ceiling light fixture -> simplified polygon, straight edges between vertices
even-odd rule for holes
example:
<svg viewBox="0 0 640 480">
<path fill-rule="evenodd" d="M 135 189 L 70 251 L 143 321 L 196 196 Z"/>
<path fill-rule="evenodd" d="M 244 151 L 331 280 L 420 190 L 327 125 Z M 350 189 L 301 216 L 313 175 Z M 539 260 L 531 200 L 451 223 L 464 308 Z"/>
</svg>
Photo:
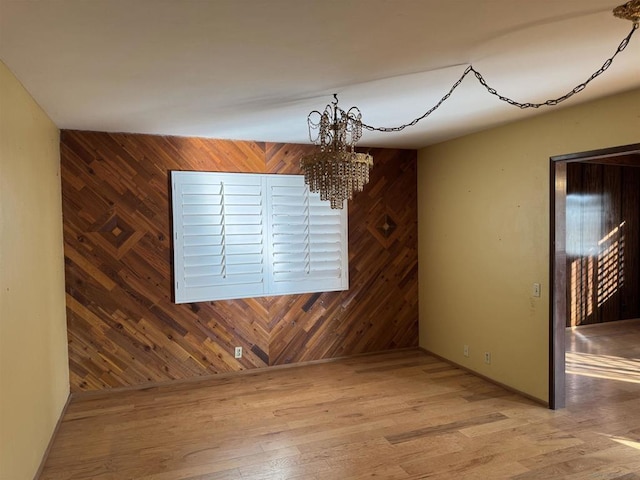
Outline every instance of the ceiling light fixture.
<svg viewBox="0 0 640 480">
<path fill-rule="evenodd" d="M 562 96 L 541 103 L 519 102 L 504 96 L 488 85 L 482 74 L 471 65 L 467 67 L 462 75 L 436 104 L 421 116 L 406 124 L 394 127 L 374 127 L 363 123 L 360 110 L 355 106 L 346 111 L 338 107 L 337 93 L 332 103 L 326 106 L 323 112 L 315 110 L 308 115 L 309 138 L 311 142 L 320 147 L 316 152 L 302 157 L 300 164 L 307 184 L 312 192 L 319 192 L 321 199 L 331 202 L 331 208 L 343 208 L 345 200 L 352 199 L 354 193 L 361 192 L 369 180 L 369 172 L 373 165 L 373 157 L 367 153 L 356 153 L 355 148 L 362 135 L 362 129 L 384 132 L 397 132 L 414 125 L 428 116 L 441 106 L 471 72 L 485 89 L 500 100 L 523 109 L 557 105 L 583 90 L 592 81 L 609 68 L 616 56 L 626 48 L 634 32 L 638 29 L 640 21 L 640 0 L 631 0 L 613 10 L 614 16 L 634 22 L 631 31 L 621 42 L 612 56 L 586 80 Z"/>
<path fill-rule="evenodd" d="M 331 208 L 343 208 L 344 200 L 352 199 L 354 192 L 360 192 L 369 181 L 369 172 L 373 165 L 373 157 L 368 154 L 355 152 L 355 145 L 362 136 L 362 115 L 357 107 L 351 107 L 347 112 L 339 108 L 337 94 L 334 94 L 334 100 L 323 112 L 313 111 L 308 115 L 308 120 L 310 140 L 321 148 L 312 154 L 304 156 L 301 161 L 301 167 L 304 173 L 305 181 L 312 192 L 319 192 L 322 201 L 331 201 Z M 319 131 L 315 139 L 312 135 L 315 130 Z M 319 117 L 318 121 L 314 121 L 313 117 Z"/>
</svg>

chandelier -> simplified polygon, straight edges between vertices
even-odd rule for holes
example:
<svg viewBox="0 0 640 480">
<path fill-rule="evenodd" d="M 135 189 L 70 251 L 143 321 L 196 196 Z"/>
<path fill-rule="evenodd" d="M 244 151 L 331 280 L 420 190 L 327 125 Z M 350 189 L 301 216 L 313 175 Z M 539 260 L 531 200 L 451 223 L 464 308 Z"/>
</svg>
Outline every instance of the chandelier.
<svg viewBox="0 0 640 480">
<path fill-rule="evenodd" d="M 616 56 L 626 48 L 634 32 L 640 27 L 640 0 L 631 0 L 613 10 L 614 16 L 634 22 L 630 33 L 623 39 L 612 56 L 586 80 L 563 95 L 540 103 L 520 102 L 502 95 L 488 85 L 482 74 L 470 64 L 461 76 L 435 105 L 422 115 L 408 123 L 393 127 L 374 127 L 362 122 L 361 111 L 355 106 L 346 111 L 339 108 L 337 94 L 334 94 L 334 101 L 322 112 L 315 110 L 308 115 L 309 139 L 320 147 L 316 152 L 303 156 L 300 163 L 306 183 L 312 192 L 319 192 L 321 200 L 331 202 L 331 208 L 343 209 L 344 201 L 353 198 L 354 193 L 361 192 L 369 180 L 369 174 L 373 164 L 372 155 L 355 152 L 356 143 L 361 139 L 363 128 L 371 131 L 390 132 L 397 132 L 414 125 L 428 116 L 441 106 L 469 74 L 473 74 L 481 85 L 492 95 L 504 102 L 522 109 L 557 105 L 583 90 L 592 81 L 609 68 Z"/>
<path fill-rule="evenodd" d="M 360 192 L 369 181 L 369 172 L 373 165 L 373 159 L 370 154 L 355 152 L 355 145 L 360 139 L 362 135 L 362 128 L 361 113 L 357 107 L 351 107 L 347 112 L 338 107 L 338 98 L 334 93 L 334 100 L 323 112 L 312 111 L 308 117 L 310 140 L 320 146 L 319 150 L 302 158 L 301 167 L 304 173 L 305 181 L 312 192 L 319 192 L 321 200 L 331 202 L 331 208 L 338 209 L 343 208 L 344 200 L 352 199 L 354 192 Z M 317 137 L 313 137 L 313 130 L 318 130 Z M 315 122 L 314 117 L 319 119 Z"/>
</svg>

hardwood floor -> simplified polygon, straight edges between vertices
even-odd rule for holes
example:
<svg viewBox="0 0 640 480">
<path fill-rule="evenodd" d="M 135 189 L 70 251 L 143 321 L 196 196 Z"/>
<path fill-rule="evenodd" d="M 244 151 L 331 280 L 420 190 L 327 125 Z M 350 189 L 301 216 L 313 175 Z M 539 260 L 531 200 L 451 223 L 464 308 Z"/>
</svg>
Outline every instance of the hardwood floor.
<svg viewBox="0 0 640 480">
<path fill-rule="evenodd" d="M 258 371 L 143 390 L 78 396 L 70 403 L 40 479 L 142 479 L 165 480 L 187 479 L 342 480 L 371 478 L 384 479 L 608 479 L 627 480 L 640 479 L 640 380 L 638 368 L 639 323 L 629 324 L 629 334 L 618 335 L 617 341 L 627 345 L 633 359 L 618 359 L 606 349 L 613 344 L 593 326 L 584 334 L 567 333 L 582 367 L 570 360 L 568 366 L 604 376 L 626 370 L 631 376 L 623 381 L 568 373 L 568 409 L 554 412 L 417 350 L 400 351 L 312 365 Z"/>
<path fill-rule="evenodd" d="M 606 403 L 614 404 L 625 399 L 640 399 L 640 319 L 581 326 L 575 329 L 566 329 L 566 360 L 567 404 L 570 410 L 595 407 L 599 404 Z M 640 434 L 640 429 L 635 433 Z"/>
</svg>

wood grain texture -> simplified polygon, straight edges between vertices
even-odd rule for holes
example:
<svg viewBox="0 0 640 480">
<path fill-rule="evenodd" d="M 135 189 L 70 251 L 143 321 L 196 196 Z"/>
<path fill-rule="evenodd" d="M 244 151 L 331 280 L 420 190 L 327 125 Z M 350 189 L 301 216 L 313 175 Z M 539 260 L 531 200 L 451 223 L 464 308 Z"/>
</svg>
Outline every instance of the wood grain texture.
<svg viewBox="0 0 640 480">
<path fill-rule="evenodd" d="M 71 388 L 73 392 L 130 386 L 303 361 L 316 360 L 417 345 L 417 248 L 416 151 L 373 149 L 375 165 L 369 185 L 349 206 L 350 287 L 349 291 L 174 305 L 172 301 L 172 269 L 170 207 L 168 171 L 181 170 L 298 174 L 300 156 L 312 146 L 93 132 L 63 131 L 61 135 L 61 155 L 64 237 Z M 375 228 L 385 213 L 398 225 L 391 236 L 381 239 Z M 233 356 L 233 347 L 242 345 L 245 356 L 237 361 Z"/>
<path fill-rule="evenodd" d="M 622 199 L 622 219 L 629 219 L 624 228 L 626 254 L 624 258 L 625 274 L 625 285 L 621 293 L 621 317 L 626 318 L 640 317 L 640 168 L 628 168 L 623 170 L 622 189 L 625 193 Z M 640 156 L 636 156 L 637 166 L 640 167 Z"/>
<path fill-rule="evenodd" d="M 571 227 L 567 234 L 568 241 L 567 250 L 567 326 L 584 325 L 640 317 L 640 204 L 640 174 L 638 168 L 628 165 L 634 161 L 640 163 L 637 156 L 627 156 L 623 166 L 588 163 L 568 163 L 567 168 L 567 192 L 572 211 L 566 211 Z"/>
<path fill-rule="evenodd" d="M 584 327 L 583 334 L 568 331 L 570 367 L 578 370 L 568 375 L 568 408 L 559 412 L 550 410 L 418 350 L 407 350 L 342 359 L 320 364 L 228 374 L 196 381 L 126 392 L 86 392 L 74 396 L 55 439 L 40 480 L 195 479 L 263 480 L 436 479 L 586 480 L 594 478 L 639 480 L 640 402 L 637 368 L 625 374 L 623 366 L 639 362 L 640 322 L 617 322 Z"/>
<path fill-rule="evenodd" d="M 552 158 L 550 162 L 550 203 L 551 207 L 550 230 L 550 262 L 549 269 L 551 274 L 550 279 L 551 292 L 549 334 L 549 406 L 553 409 L 564 408 L 566 403 L 565 352 L 565 344 L 564 331 L 566 326 L 568 313 L 567 306 L 571 300 L 568 296 L 567 247 L 567 195 L 567 162 L 556 161 Z"/>
</svg>

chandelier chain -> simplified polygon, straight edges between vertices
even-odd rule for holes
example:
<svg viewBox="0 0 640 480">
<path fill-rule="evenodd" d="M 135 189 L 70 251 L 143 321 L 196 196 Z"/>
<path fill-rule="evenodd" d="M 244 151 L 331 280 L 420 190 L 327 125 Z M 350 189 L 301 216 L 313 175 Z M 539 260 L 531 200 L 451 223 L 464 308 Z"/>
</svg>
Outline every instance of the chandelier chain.
<svg viewBox="0 0 640 480">
<path fill-rule="evenodd" d="M 558 98 L 550 99 L 540 103 L 522 103 L 502 95 L 495 89 L 489 86 L 482 74 L 471 65 L 466 68 L 464 72 L 447 93 L 430 109 L 422 115 L 408 123 L 394 127 L 376 127 L 363 123 L 360 125 L 364 128 L 370 131 L 391 132 L 398 132 L 408 127 L 413 126 L 430 115 L 442 105 L 451 95 L 454 91 L 463 81 L 468 74 L 473 73 L 476 78 L 482 86 L 484 86 L 489 93 L 495 96 L 500 100 L 523 109 L 530 108 L 539 108 L 543 106 L 554 106 L 568 99 L 585 88 L 588 84 L 607 70 L 613 62 L 616 56 L 624 50 L 628 45 L 633 34 L 640 26 L 638 22 L 634 22 L 631 31 L 621 42 L 613 55 L 605 61 L 601 67 L 597 70 L 585 81 L 578 85 L 568 92 Z"/>
<path fill-rule="evenodd" d="M 485 89 L 500 100 L 523 109 L 557 105 L 585 89 L 588 84 L 607 70 L 611 65 L 617 55 L 627 47 L 634 32 L 639 28 L 640 18 L 640 0 L 631 0 L 614 10 L 614 16 L 633 21 L 633 26 L 629 34 L 623 39 L 614 53 L 587 79 L 562 96 L 539 103 L 522 103 L 505 96 L 489 85 L 481 73 L 469 64 L 462 74 L 449 90 L 435 105 L 422 115 L 409 123 L 395 127 L 374 127 L 363 123 L 360 110 L 355 106 L 345 111 L 338 106 L 337 94 L 334 94 L 334 101 L 322 111 L 313 110 L 307 118 L 310 141 L 320 147 L 316 151 L 303 156 L 300 161 L 300 166 L 304 174 L 304 180 L 311 192 L 318 192 L 322 201 L 330 201 L 331 208 L 344 209 L 345 201 L 352 199 L 355 193 L 363 191 L 364 186 L 369 182 L 370 171 L 373 166 L 373 159 L 370 154 L 357 152 L 355 148 L 362 135 L 362 129 L 385 132 L 397 132 L 414 125 L 435 112 L 452 94 L 471 72 Z"/>
</svg>

